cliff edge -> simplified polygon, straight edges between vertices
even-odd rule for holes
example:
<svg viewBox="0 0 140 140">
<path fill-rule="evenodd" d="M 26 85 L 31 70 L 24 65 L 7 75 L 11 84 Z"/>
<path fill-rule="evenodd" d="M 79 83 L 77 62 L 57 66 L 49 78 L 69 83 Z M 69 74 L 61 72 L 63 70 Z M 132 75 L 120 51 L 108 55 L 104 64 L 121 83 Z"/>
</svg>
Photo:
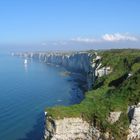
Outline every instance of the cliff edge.
<svg viewBox="0 0 140 140">
<path fill-rule="evenodd" d="M 85 99 L 79 104 L 74 105 L 67 107 L 61 106 L 57 106 L 52 108 L 48 108 L 45 110 L 46 114 L 46 120 L 45 139 L 58 140 L 74 140 L 78 139 L 85 140 L 118 140 L 136 140 L 140 139 L 139 129 L 140 127 L 139 123 L 140 121 L 139 113 L 140 91 L 140 86 L 139 88 L 140 80 L 140 50 L 110 50 L 108 51 L 98 52 L 95 58 L 92 59 L 92 66 L 95 80 L 92 89 L 85 94 Z"/>
</svg>

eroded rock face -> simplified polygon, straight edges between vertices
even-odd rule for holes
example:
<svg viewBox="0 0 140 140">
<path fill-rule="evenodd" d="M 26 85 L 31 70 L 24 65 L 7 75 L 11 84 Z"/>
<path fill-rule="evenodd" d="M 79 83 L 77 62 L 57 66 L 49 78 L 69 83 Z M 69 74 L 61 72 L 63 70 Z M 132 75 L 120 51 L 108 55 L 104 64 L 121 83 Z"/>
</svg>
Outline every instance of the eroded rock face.
<svg viewBox="0 0 140 140">
<path fill-rule="evenodd" d="M 105 75 L 107 75 L 111 73 L 112 71 L 110 67 L 103 67 L 98 69 L 97 67 L 95 74 L 96 76 L 101 77 Z"/>
<path fill-rule="evenodd" d="M 129 134 L 127 139 L 130 140 L 136 140 L 140 139 L 140 103 L 136 106 L 134 106 L 130 109 L 133 109 L 133 113 L 132 116 L 133 114 L 132 118 L 129 128 Z"/>
<path fill-rule="evenodd" d="M 108 118 L 108 121 L 112 124 L 119 120 L 121 113 L 121 111 L 117 111 L 119 112 L 110 112 L 110 114 Z"/>
<path fill-rule="evenodd" d="M 39 60 L 43 62 L 45 62 L 49 64 L 53 64 L 63 66 L 70 70 L 75 71 L 76 73 L 76 71 L 80 72 L 87 73 L 91 70 L 91 67 L 92 59 L 96 57 L 96 55 L 95 54 L 91 54 L 86 52 L 32 52 L 34 53 L 30 52 L 24 52 L 26 53 L 22 52 L 24 53 L 16 53 L 15 55 L 23 57 L 32 58 Z"/>
<path fill-rule="evenodd" d="M 100 137 L 100 131 L 95 128 L 91 126 L 91 124 L 85 121 L 81 118 L 67 118 L 56 120 L 50 119 L 52 118 L 47 118 L 46 124 L 47 123 L 45 134 L 45 139 L 58 140 L 88 140 L 99 139 Z M 53 124 L 50 124 L 51 123 Z"/>
</svg>

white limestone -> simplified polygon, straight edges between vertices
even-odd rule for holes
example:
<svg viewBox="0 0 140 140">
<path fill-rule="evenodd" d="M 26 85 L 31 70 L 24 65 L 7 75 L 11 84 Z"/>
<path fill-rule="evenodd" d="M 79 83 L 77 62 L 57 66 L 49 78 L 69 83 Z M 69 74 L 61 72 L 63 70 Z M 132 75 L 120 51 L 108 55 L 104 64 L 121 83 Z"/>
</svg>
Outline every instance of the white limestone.
<svg viewBox="0 0 140 140">
<path fill-rule="evenodd" d="M 47 128 L 45 132 L 45 137 L 46 139 L 51 137 L 51 140 L 77 140 L 75 139 L 84 140 L 93 140 L 93 138 L 98 139 L 100 138 L 100 134 L 99 130 L 98 130 L 90 125 L 91 124 L 85 121 L 81 118 L 66 118 L 57 120 L 53 120 L 54 125 L 50 124 L 53 121 L 51 120 L 52 121 L 48 120 L 51 118 L 49 118 L 46 123 L 47 123 Z"/>
<path fill-rule="evenodd" d="M 129 127 L 129 131 L 128 140 L 136 140 L 140 139 L 140 102 L 134 109 L 134 113 L 132 118 L 131 123 Z"/>
<path fill-rule="evenodd" d="M 121 113 L 121 111 L 117 111 L 119 112 L 110 112 L 108 119 L 108 121 L 112 124 L 119 120 Z"/>
<path fill-rule="evenodd" d="M 99 68 L 99 66 L 96 70 L 95 74 L 96 76 L 101 77 L 105 75 L 107 75 L 112 72 L 112 71 L 110 67 L 105 67 Z"/>
</svg>

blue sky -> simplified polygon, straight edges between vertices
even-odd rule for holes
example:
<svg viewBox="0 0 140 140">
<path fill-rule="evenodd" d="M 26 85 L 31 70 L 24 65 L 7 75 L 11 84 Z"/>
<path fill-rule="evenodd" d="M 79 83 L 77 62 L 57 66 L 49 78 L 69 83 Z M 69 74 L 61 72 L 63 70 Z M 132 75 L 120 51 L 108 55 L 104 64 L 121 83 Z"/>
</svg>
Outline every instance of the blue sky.
<svg viewBox="0 0 140 140">
<path fill-rule="evenodd" d="M 129 42 L 133 43 L 139 48 L 140 24 L 140 0 L 4 0 L 0 2 L 0 44 L 18 44 L 22 45 L 26 44 L 33 44 L 45 46 L 50 46 L 54 47 L 59 46 L 69 46 L 68 44 L 76 46 L 81 45 L 90 46 L 101 43 L 114 42 Z"/>
</svg>

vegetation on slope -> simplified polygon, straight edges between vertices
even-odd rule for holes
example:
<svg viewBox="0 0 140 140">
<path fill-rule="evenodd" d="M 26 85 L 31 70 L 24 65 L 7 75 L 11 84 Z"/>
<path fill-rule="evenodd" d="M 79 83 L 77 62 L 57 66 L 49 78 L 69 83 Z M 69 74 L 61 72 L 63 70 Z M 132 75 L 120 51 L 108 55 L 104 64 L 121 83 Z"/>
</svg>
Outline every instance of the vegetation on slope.
<svg viewBox="0 0 140 140">
<path fill-rule="evenodd" d="M 52 115 L 53 118 L 58 119 L 66 117 L 81 117 L 86 120 L 93 123 L 93 125 L 97 127 L 103 132 L 109 131 L 110 135 L 115 137 L 115 139 L 126 139 L 129 122 L 127 113 L 127 109 L 129 105 L 133 105 L 138 103 L 140 100 L 140 50 L 131 50 L 127 49 L 129 50 L 111 50 L 107 51 L 99 52 L 99 55 L 102 56 L 102 61 L 101 59 L 102 66 L 109 66 L 113 69 L 112 73 L 106 76 L 100 77 L 102 78 L 97 78 L 96 82 L 93 88 L 93 90 L 89 91 L 85 94 L 85 99 L 79 104 L 73 105 L 68 107 L 60 106 L 55 107 L 46 109 L 49 115 Z M 107 120 L 108 116 L 111 111 L 121 111 L 123 112 L 120 117 L 119 121 L 113 124 L 110 124 Z M 129 77 L 128 78 L 128 74 L 133 74 Z"/>
</svg>

